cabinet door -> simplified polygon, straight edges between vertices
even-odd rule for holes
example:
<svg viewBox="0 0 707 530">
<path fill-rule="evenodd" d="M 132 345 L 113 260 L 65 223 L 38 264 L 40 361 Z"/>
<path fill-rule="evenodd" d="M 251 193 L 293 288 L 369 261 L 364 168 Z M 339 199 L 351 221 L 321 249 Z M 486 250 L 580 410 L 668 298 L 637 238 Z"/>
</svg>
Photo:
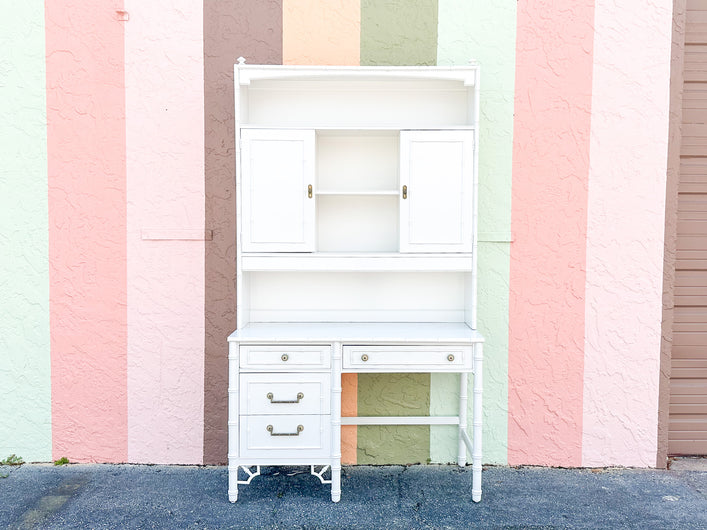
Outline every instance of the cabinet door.
<svg viewBox="0 0 707 530">
<path fill-rule="evenodd" d="M 314 223 L 315 201 L 308 187 L 314 185 L 314 162 L 315 136 L 313 130 L 289 130 L 241 129 L 242 210 L 242 248 L 244 252 L 310 252 L 314 250 Z"/>
<path fill-rule="evenodd" d="M 472 252 L 473 208 L 473 157 L 474 131 L 400 131 L 400 183 L 401 189 L 400 212 L 400 252 Z"/>
</svg>

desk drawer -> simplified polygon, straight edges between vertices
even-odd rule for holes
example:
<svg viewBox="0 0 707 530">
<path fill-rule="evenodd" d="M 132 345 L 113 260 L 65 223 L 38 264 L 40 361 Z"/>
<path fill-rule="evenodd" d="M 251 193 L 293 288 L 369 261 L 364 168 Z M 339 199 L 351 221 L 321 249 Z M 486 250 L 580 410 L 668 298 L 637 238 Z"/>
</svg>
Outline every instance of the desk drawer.
<svg viewBox="0 0 707 530">
<path fill-rule="evenodd" d="M 359 372 L 448 372 L 471 371 L 473 366 L 472 359 L 472 346 L 441 346 L 437 345 L 423 346 L 389 346 L 354 345 L 350 346 L 343 346 L 343 371 L 351 370 Z"/>
<path fill-rule="evenodd" d="M 306 346 L 288 345 L 240 345 L 240 368 L 247 370 L 289 371 L 311 371 L 321 369 L 329 369 L 331 364 L 331 348 L 327 345 L 310 345 Z"/>
<path fill-rule="evenodd" d="M 241 394 L 240 405 L 240 414 L 329 414 L 331 401 L 330 390 L 330 373 L 242 373 L 240 377 Z"/>
<path fill-rule="evenodd" d="M 257 458 L 270 458 L 274 459 L 291 458 L 295 459 L 310 458 L 326 458 L 330 456 L 331 436 L 331 417 L 327 415 L 272 415 L 262 416 L 242 416 L 240 431 L 240 459 Z"/>
</svg>

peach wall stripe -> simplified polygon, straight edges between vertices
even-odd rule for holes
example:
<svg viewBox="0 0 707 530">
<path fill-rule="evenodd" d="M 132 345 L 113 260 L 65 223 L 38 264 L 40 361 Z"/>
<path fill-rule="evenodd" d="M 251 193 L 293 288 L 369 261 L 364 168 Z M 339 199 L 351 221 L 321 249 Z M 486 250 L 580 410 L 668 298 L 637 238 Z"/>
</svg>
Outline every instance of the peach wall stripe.
<svg viewBox="0 0 707 530">
<path fill-rule="evenodd" d="M 342 374 L 342 404 L 341 412 L 342 416 L 356 416 L 358 412 L 358 374 Z M 341 443 L 342 463 L 347 464 L 356 464 L 357 460 L 357 426 L 341 426 Z"/>
<path fill-rule="evenodd" d="M 509 381 L 509 464 L 575 466 L 581 464 L 585 288 L 585 264 L 591 95 L 594 1 L 574 2 L 570 10 L 562 2 L 521 0 L 518 4 L 512 199 L 512 234 L 510 277 Z"/>
<path fill-rule="evenodd" d="M 638 0 L 619 2 L 596 0 L 594 61 L 587 250 L 586 323 L 583 445 L 582 466 L 614 465 L 652 467 L 656 463 L 661 326 L 663 246 L 667 159 L 672 3 L 652 4 L 649 9 Z"/>
<path fill-rule="evenodd" d="M 358 65 L 360 61 L 360 38 L 361 16 L 360 0 L 283 0 L 283 64 L 330 65 Z"/>
<path fill-rule="evenodd" d="M 204 231 L 204 110 L 203 7 L 201 2 L 150 1 L 126 0 L 126 108 L 128 229 L 128 455 L 131 462 L 199 464 L 203 461 L 204 411 L 204 241 L 179 239 L 146 240 L 141 237 L 142 231 L 158 231 L 165 234 Z"/>
<path fill-rule="evenodd" d="M 124 66 L 124 24 L 116 14 L 122 9 L 122 0 L 104 1 L 73 0 L 61 2 L 45 2 L 46 42 L 49 251 L 49 285 L 53 458 L 66 457 L 75 462 L 124 462 L 127 458 L 126 324 L 126 196 Z"/>
<path fill-rule="evenodd" d="M 355 66 L 360 64 L 360 39 L 361 9 L 359 0 L 283 0 L 282 41 L 283 64 L 330 65 L 350 65 Z M 358 378 L 357 374 L 343 374 L 342 379 L 342 414 L 352 416 L 357 415 L 357 388 Z M 342 431 L 342 462 L 346 464 L 355 464 L 357 460 L 357 426 L 343 426 Z"/>
</svg>

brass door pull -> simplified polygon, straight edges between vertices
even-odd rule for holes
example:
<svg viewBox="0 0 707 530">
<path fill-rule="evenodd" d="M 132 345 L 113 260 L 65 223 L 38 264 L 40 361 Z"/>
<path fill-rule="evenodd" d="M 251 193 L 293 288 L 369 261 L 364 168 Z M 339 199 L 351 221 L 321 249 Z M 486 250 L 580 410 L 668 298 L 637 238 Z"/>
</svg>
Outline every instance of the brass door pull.
<svg viewBox="0 0 707 530">
<path fill-rule="evenodd" d="M 307 189 L 308 191 L 308 198 L 310 198 L 311 199 L 313 195 L 313 188 L 311 184 L 309 184 Z"/>
<path fill-rule="evenodd" d="M 407 199 L 407 185 L 403 185 L 402 190 L 402 197 L 403 199 Z"/>
<path fill-rule="evenodd" d="M 304 429 L 303 425 L 298 425 L 297 428 L 297 432 L 293 433 L 279 433 L 273 432 L 273 426 L 269 424 L 266 428 L 266 429 L 270 434 L 272 436 L 299 436 L 299 435 Z"/>
<path fill-rule="evenodd" d="M 272 392 L 268 392 L 266 397 L 271 403 L 276 404 L 294 404 L 299 403 L 302 398 L 303 400 L 304 394 L 301 392 L 297 393 L 296 400 L 274 400 L 274 396 Z"/>
</svg>

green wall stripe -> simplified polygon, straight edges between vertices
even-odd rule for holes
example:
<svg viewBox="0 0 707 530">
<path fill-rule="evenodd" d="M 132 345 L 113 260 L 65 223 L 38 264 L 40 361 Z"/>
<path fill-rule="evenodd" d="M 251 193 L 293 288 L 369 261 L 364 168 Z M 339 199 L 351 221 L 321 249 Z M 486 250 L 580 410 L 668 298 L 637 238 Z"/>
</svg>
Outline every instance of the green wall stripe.
<svg viewBox="0 0 707 530">
<path fill-rule="evenodd" d="M 361 15 L 360 64 L 364 66 L 387 65 L 435 65 L 437 56 L 438 0 L 361 0 Z M 427 415 L 429 411 L 430 374 L 358 374 L 358 415 Z M 362 464 L 383 464 L 427 462 L 430 456 L 430 429 L 426 426 L 358 426 L 357 463 Z"/>
<path fill-rule="evenodd" d="M 359 374 L 358 385 L 358 415 L 363 416 L 414 416 L 427 415 L 429 411 L 429 402 L 430 374 Z M 430 432 L 428 426 L 358 426 L 358 439 L 357 464 L 392 464 L 427 463 L 430 453 Z"/>
<path fill-rule="evenodd" d="M 360 64 L 364 66 L 385 65 L 435 65 L 437 57 L 437 28 L 438 0 L 361 0 L 361 17 Z"/>
<path fill-rule="evenodd" d="M 44 2 L 22 2 L 5 11 L 0 19 L 0 48 L 2 52 L 0 63 L 0 187 L 0 292 L 0 459 L 14 453 L 29 461 L 49 461 L 51 457 L 51 408 L 49 331 L 48 234 L 45 43 Z"/>
<path fill-rule="evenodd" d="M 516 2 L 470 2 L 466 0 L 439 0 L 439 21 L 437 58 L 440 65 L 466 65 L 473 59 L 481 65 L 481 97 L 479 175 L 478 324 L 487 341 L 484 350 L 484 427 L 483 446 L 485 463 L 505 464 L 507 460 L 508 404 L 508 335 L 511 197 L 516 25 Z M 456 412 L 458 377 L 434 373 L 431 379 L 430 413 L 439 415 Z M 434 426 L 431 430 L 431 461 L 447 462 L 456 460 L 457 440 L 454 429 Z"/>
</svg>

